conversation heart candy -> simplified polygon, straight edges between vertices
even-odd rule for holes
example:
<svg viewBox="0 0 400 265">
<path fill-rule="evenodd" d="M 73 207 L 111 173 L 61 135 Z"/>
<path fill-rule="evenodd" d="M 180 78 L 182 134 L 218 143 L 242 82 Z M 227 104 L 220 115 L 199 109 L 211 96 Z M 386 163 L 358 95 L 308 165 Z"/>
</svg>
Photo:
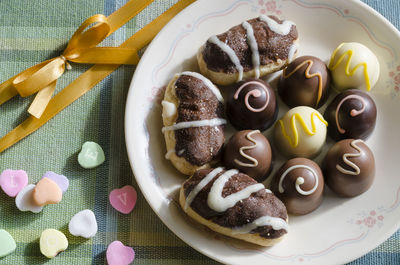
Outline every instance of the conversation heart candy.
<svg viewBox="0 0 400 265">
<path fill-rule="evenodd" d="M 109 245 L 107 249 L 106 254 L 107 261 L 109 265 L 127 265 L 133 262 L 135 255 L 133 248 L 126 246 L 123 245 L 122 242 L 118 241 L 114 241 Z"/>
<path fill-rule="evenodd" d="M 32 195 L 33 199 L 33 200 L 36 205 L 43 206 L 50 204 L 55 204 L 59 203 L 62 199 L 62 191 L 56 182 L 48 178 L 43 178 L 37 183 Z"/>
<path fill-rule="evenodd" d="M 15 251 L 16 247 L 16 243 L 12 236 L 6 231 L 2 229 L 0 229 L 0 258 L 4 257 L 10 254 Z"/>
<path fill-rule="evenodd" d="M 57 174 L 51 171 L 47 171 L 42 177 L 42 179 L 44 178 L 48 178 L 52 180 L 57 183 L 57 184 L 62 191 L 62 193 L 65 193 L 67 190 L 69 186 L 69 181 L 67 177 L 62 175 Z"/>
<path fill-rule="evenodd" d="M 15 201 L 16 203 L 16 207 L 21 211 L 30 211 L 34 213 L 38 213 L 42 211 L 43 207 L 36 205 L 33 200 L 33 193 L 35 186 L 34 184 L 30 184 L 26 186 L 17 194 Z"/>
<path fill-rule="evenodd" d="M 68 241 L 65 235 L 61 232 L 57 230 L 53 229 L 47 229 L 42 232 L 40 239 L 40 250 L 42 254 L 48 258 L 54 258 L 58 253 L 67 249 L 68 245 Z"/>
<path fill-rule="evenodd" d="M 5 193 L 10 197 L 15 197 L 28 183 L 28 177 L 27 173 L 23 170 L 15 170 L 7 169 L 2 172 L 0 176 L 0 186 Z"/>
<path fill-rule="evenodd" d="M 82 145 L 82 149 L 78 156 L 78 161 L 80 165 L 84 168 L 88 169 L 96 167 L 100 165 L 105 161 L 105 157 L 104 152 L 100 145 L 94 142 L 86 142 Z"/>
<path fill-rule="evenodd" d="M 81 211 L 74 215 L 71 219 L 69 223 L 69 231 L 72 235 L 76 236 L 80 236 L 86 238 L 90 238 L 95 236 L 97 232 L 98 228 L 97 222 L 94 213 L 90 210 L 86 209 L 86 210 Z"/>
<path fill-rule="evenodd" d="M 111 192 L 109 196 L 109 200 L 112 206 L 118 211 L 125 214 L 129 214 L 133 209 L 136 203 L 137 199 L 137 192 L 132 186 L 128 185 L 120 189 L 116 189 Z"/>
</svg>

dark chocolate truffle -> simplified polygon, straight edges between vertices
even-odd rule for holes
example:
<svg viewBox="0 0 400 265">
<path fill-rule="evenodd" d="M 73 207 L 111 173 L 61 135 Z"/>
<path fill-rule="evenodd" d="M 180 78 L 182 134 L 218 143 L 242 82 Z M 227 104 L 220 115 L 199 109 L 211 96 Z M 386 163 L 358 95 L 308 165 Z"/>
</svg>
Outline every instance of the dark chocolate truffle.
<svg viewBox="0 0 400 265">
<path fill-rule="evenodd" d="M 231 137 L 225 147 L 223 160 L 225 165 L 229 168 L 235 168 L 248 175 L 254 179 L 260 182 L 264 180 L 271 169 L 272 155 L 271 148 L 269 142 L 265 136 L 261 134 L 259 130 L 244 130 L 236 133 Z"/>
<path fill-rule="evenodd" d="M 353 197 L 363 193 L 364 192 L 369 189 L 373 182 L 375 174 L 375 160 L 372 152 L 366 144 L 360 139 L 355 140 L 353 139 L 346 139 L 340 141 L 333 145 L 326 155 L 324 163 L 324 174 L 326 183 L 333 191 L 341 196 L 348 197 Z"/>
<path fill-rule="evenodd" d="M 275 93 L 270 85 L 262 80 L 258 79 L 248 79 L 250 80 L 239 82 L 236 86 L 229 98 L 227 105 L 227 116 L 232 125 L 239 130 L 248 129 L 257 129 L 261 131 L 265 130 L 271 126 L 275 121 L 277 116 L 278 110 Z"/>
<path fill-rule="evenodd" d="M 329 95 L 330 81 L 330 75 L 326 64 L 318 58 L 311 56 L 303 56 L 296 59 L 284 69 L 278 84 L 278 92 L 282 100 L 291 108 L 298 106 L 307 106 L 315 108 L 321 107 L 326 101 Z"/>
<path fill-rule="evenodd" d="M 349 89 L 337 95 L 334 99 L 328 106 L 325 112 L 324 116 L 328 123 L 328 133 L 334 140 L 347 139 L 351 138 L 354 139 L 367 139 L 372 133 L 375 127 L 377 114 L 376 106 L 373 100 L 367 93 L 357 89 Z"/>
<path fill-rule="evenodd" d="M 311 160 L 304 158 L 294 158 L 282 165 L 275 175 L 271 183 L 271 189 L 274 194 L 283 201 L 289 213 L 297 215 L 303 215 L 311 212 L 318 208 L 321 203 L 323 198 L 324 180 L 322 172 L 319 166 Z"/>
</svg>

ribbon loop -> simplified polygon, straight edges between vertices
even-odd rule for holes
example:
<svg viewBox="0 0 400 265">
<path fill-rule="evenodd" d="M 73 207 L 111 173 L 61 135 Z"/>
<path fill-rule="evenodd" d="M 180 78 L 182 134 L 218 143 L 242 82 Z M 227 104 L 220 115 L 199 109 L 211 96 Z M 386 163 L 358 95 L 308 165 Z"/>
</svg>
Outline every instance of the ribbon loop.
<svg viewBox="0 0 400 265">
<path fill-rule="evenodd" d="M 65 67 L 65 61 L 59 57 L 57 57 L 41 63 L 29 68 L 18 75 L 12 82 L 12 84 L 21 96 L 22 97 L 26 97 L 31 95 L 37 92 L 56 80 L 64 73 Z"/>
<path fill-rule="evenodd" d="M 67 47 L 62 54 L 69 60 L 71 55 L 71 50 L 72 51 L 78 48 L 89 48 L 94 47 L 101 43 L 111 32 L 111 27 L 106 17 L 102 14 L 98 14 L 91 17 L 84 21 L 81 25 L 75 32 L 68 43 Z M 91 28 L 88 27 L 95 23 Z"/>
</svg>

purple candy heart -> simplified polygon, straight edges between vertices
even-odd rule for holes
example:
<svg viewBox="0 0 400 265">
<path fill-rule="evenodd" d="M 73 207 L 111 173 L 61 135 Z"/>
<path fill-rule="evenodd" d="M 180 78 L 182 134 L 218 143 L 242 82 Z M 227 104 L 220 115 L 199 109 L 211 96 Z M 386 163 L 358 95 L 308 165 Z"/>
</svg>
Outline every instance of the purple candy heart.
<svg viewBox="0 0 400 265">
<path fill-rule="evenodd" d="M 69 186 L 69 181 L 67 177 L 62 175 L 57 174 L 51 171 L 47 171 L 43 176 L 42 179 L 44 178 L 48 178 L 52 180 L 57 183 L 57 184 L 60 188 L 64 194 L 66 192 Z"/>
</svg>

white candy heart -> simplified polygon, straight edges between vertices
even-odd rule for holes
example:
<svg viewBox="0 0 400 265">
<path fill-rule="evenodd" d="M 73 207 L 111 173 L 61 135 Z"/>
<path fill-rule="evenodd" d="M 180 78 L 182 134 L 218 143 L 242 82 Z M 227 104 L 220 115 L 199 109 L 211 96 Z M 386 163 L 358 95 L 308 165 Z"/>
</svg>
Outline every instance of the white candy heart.
<svg viewBox="0 0 400 265">
<path fill-rule="evenodd" d="M 72 217 L 69 223 L 69 231 L 72 235 L 76 236 L 80 236 L 86 238 L 90 238 L 95 236 L 98 230 L 98 227 L 95 215 L 94 214 L 91 210 L 86 209 L 80 212 L 79 212 Z"/>
<path fill-rule="evenodd" d="M 15 200 L 16 204 L 16 207 L 21 211 L 30 211 L 34 213 L 38 213 L 42 211 L 43 207 L 39 206 L 36 205 L 33 201 L 33 191 L 35 187 L 35 185 L 34 184 L 30 184 L 26 186 L 18 193 L 18 194 Z"/>
</svg>

